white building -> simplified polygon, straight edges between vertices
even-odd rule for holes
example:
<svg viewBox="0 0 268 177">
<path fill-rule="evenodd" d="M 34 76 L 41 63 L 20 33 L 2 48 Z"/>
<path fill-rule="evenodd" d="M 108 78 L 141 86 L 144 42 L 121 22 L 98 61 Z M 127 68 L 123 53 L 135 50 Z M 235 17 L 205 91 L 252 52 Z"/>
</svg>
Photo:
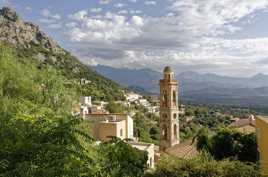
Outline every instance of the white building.
<svg viewBox="0 0 268 177">
<path fill-rule="evenodd" d="M 148 159 L 147 164 L 149 168 L 154 168 L 155 164 L 155 160 L 154 156 L 155 156 L 154 148 L 154 144 L 139 142 L 128 142 L 128 144 L 129 144 L 133 147 L 139 149 L 139 150 L 147 152 Z"/>
<path fill-rule="evenodd" d="M 152 105 L 147 101 L 149 100 L 143 99 L 139 99 L 139 104 L 145 107 L 149 107 Z"/>
<path fill-rule="evenodd" d="M 80 96 L 80 101 L 81 105 L 86 106 L 90 106 L 88 107 L 92 106 L 91 97 L 89 96 L 82 96 L 81 98 Z"/>
<path fill-rule="evenodd" d="M 126 100 L 130 102 L 134 102 L 140 99 L 142 96 L 138 94 L 131 92 L 132 93 L 127 93 L 125 94 Z"/>
</svg>

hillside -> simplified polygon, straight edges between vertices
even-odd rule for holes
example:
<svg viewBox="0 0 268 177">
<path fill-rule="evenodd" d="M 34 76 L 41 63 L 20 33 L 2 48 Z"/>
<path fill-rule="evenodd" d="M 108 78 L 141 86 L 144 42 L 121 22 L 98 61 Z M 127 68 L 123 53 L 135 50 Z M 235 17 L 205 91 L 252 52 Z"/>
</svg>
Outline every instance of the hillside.
<svg viewBox="0 0 268 177">
<path fill-rule="evenodd" d="M 106 100 L 119 99 L 123 99 L 122 88 L 115 82 L 100 75 L 96 72 L 81 63 L 78 59 L 62 48 L 52 39 L 39 29 L 39 27 L 31 23 L 23 21 L 16 12 L 9 8 L 5 7 L 0 10 L 0 44 L 11 48 L 14 54 L 19 60 L 21 62 L 26 64 L 29 63 L 33 64 L 40 69 L 49 66 L 61 72 L 67 79 L 67 84 L 72 87 L 76 88 L 78 93 L 82 95 L 92 95 L 94 99 L 102 99 Z"/>
<path fill-rule="evenodd" d="M 181 97 L 182 101 L 186 102 L 188 101 L 196 103 L 224 104 L 231 105 L 243 106 L 260 107 L 265 107 L 268 100 L 268 76 L 263 74 L 258 74 L 252 77 L 244 78 L 224 76 L 220 76 L 215 74 L 201 74 L 194 72 L 184 72 L 176 75 L 176 79 L 179 80 Z M 153 71 L 149 69 L 133 69 L 121 68 L 119 69 L 106 66 L 95 66 L 95 70 L 107 77 L 108 77 L 126 86 L 134 88 L 137 87 L 141 89 L 143 88 L 148 92 L 155 93 L 159 92 L 158 80 L 163 76 L 160 72 Z"/>
</svg>

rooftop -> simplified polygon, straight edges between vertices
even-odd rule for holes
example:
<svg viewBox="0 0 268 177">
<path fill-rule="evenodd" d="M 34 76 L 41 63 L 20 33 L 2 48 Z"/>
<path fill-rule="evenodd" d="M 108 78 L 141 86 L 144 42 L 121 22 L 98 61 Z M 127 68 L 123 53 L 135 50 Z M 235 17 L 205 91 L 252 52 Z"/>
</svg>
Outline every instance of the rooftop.
<svg viewBox="0 0 268 177">
<path fill-rule="evenodd" d="M 167 154 L 175 156 L 180 158 L 189 159 L 193 158 L 199 154 L 199 152 L 198 152 L 194 143 L 192 143 L 192 140 L 188 140 L 184 142 L 174 146 L 166 150 L 166 152 Z"/>
<path fill-rule="evenodd" d="M 254 120 L 246 119 L 240 119 L 230 124 L 231 127 L 240 127 L 249 126 L 253 126 L 254 127 L 255 125 L 255 121 Z"/>
<path fill-rule="evenodd" d="M 141 150 L 146 150 L 155 145 L 153 144 L 141 142 L 128 142 L 128 144 L 132 145 L 132 146 L 137 148 Z"/>
<path fill-rule="evenodd" d="M 259 116 L 257 117 L 260 121 L 261 120 L 265 122 L 268 123 L 268 116 Z"/>
</svg>

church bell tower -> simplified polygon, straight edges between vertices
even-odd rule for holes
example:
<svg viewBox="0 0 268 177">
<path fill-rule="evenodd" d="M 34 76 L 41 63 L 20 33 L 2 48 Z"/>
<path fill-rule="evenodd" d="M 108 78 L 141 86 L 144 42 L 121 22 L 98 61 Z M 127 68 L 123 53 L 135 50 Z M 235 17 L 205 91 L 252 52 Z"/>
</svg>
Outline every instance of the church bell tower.
<svg viewBox="0 0 268 177">
<path fill-rule="evenodd" d="M 168 65 L 164 70 L 163 75 L 164 78 L 160 80 L 159 84 L 160 86 L 160 151 L 164 151 L 168 148 L 173 146 L 177 144 L 179 144 L 179 119 L 178 98 L 178 83 L 174 78 L 174 73 Z"/>
</svg>

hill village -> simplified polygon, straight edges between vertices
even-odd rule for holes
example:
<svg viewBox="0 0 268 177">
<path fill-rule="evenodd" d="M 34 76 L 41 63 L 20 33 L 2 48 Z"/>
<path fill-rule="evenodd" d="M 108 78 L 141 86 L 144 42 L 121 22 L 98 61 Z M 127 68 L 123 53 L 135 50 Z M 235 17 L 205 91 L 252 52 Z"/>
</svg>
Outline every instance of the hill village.
<svg viewBox="0 0 268 177">
<path fill-rule="evenodd" d="M 95 139 L 99 141 L 106 141 L 114 137 L 118 138 L 125 141 L 133 147 L 143 151 L 146 151 L 148 156 L 148 161 L 147 163 L 149 168 L 154 168 L 157 161 L 161 156 L 161 153 L 163 153 L 178 157 L 187 159 L 192 158 L 199 154 L 195 144 L 192 140 L 180 141 L 180 130 L 179 122 L 181 116 L 185 116 L 186 122 L 191 122 L 193 120 L 193 116 L 186 116 L 185 115 L 186 107 L 178 102 L 179 95 L 178 82 L 174 78 L 174 73 L 168 65 L 163 72 L 163 79 L 159 80 L 160 92 L 160 97 L 154 97 L 149 101 L 141 95 L 131 91 L 124 93 L 125 101 L 116 101 L 115 103 L 128 107 L 133 104 L 142 106 L 148 110 L 148 112 L 155 114 L 160 117 L 160 139 L 159 146 L 154 144 L 139 141 L 139 137 L 134 135 L 134 128 L 133 117 L 136 112 L 120 113 L 110 113 L 106 109 L 108 102 L 101 101 L 94 104 L 92 102 L 91 96 L 84 96 L 80 98 L 80 111 L 75 113 L 81 115 L 85 121 L 90 122 L 90 131 Z M 234 128 L 238 131 L 244 133 L 252 133 L 257 131 L 258 135 L 258 148 L 260 157 L 260 161 L 264 169 L 268 169 L 268 152 L 267 141 L 264 137 L 268 130 L 268 122 L 265 118 L 257 117 L 257 120 L 254 115 L 248 115 L 250 116 L 241 118 L 237 117 L 232 117 L 230 127 Z"/>
<path fill-rule="evenodd" d="M 225 176 L 256 176 L 259 163 L 262 174 L 268 174 L 268 118 L 257 114 L 236 114 L 239 109 L 222 108 L 228 111 L 212 111 L 208 109 L 202 113 L 202 106 L 198 105 L 196 109 L 189 110 L 192 105 L 182 105 L 180 101 L 179 83 L 175 79 L 173 70 L 168 66 L 164 68 L 159 84 L 159 96 L 148 97 L 129 91 L 122 91 L 122 87 L 114 82 L 99 75 L 63 49 L 32 23 L 23 22 L 14 11 L 6 7 L 0 10 L 0 41 L 8 42 L 0 46 L 0 95 L 1 127 L 0 176 L 118 176 L 124 172 L 124 176 L 143 176 L 148 167 L 150 172 L 156 172 L 155 177 L 162 177 L 164 172 L 166 177 L 174 176 L 193 176 L 188 174 L 198 172 L 194 176 L 218 176 L 221 172 Z M 109 142 L 110 139 L 119 139 L 119 147 L 126 151 L 114 152 L 113 141 Z M 122 106 L 116 111 L 111 111 L 111 102 L 104 102 L 110 99 L 115 100 L 113 104 Z M 147 123 L 153 126 L 146 130 L 142 129 Z M 74 101 L 81 95 L 80 101 L 73 107 Z M 240 175 L 240 166 L 242 171 L 253 172 Z M 116 161 L 112 169 L 109 163 Z M 223 124 L 225 129 L 217 130 Z M 76 117 L 82 118 L 82 123 Z M 236 175 L 229 175 L 234 171 Z M 216 172 L 212 170 L 219 167 Z M 126 158 L 122 164 L 118 164 Z M 225 173 L 227 167 L 229 173 Z"/>
</svg>

